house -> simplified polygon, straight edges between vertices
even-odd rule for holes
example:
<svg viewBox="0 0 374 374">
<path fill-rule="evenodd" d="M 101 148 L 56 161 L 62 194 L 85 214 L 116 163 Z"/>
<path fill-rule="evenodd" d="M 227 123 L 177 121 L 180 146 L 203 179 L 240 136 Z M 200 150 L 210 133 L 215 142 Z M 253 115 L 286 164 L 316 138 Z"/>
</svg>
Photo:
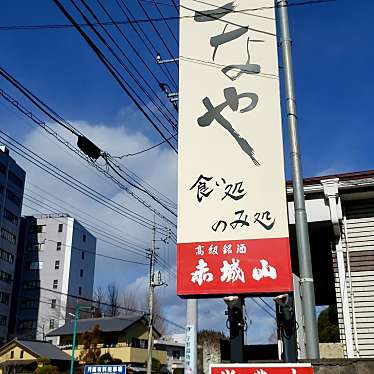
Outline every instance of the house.
<svg viewBox="0 0 374 374">
<path fill-rule="evenodd" d="M 14 339 L 0 348 L 0 374 L 14 373 L 19 372 L 34 372 L 37 366 L 37 360 L 40 358 L 47 358 L 51 364 L 58 367 L 62 371 L 68 370 L 70 364 L 71 358 L 69 355 L 50 343 L 45 341 L 20 340 Z"/>
<path fill-rule="evenodd" d="M 77 320 L 76 337 L 76 344 L 74 356 L 78 360 L 83 347 L 83 332 L 92 331 L 97 325 L 100 329 L 101 333 L 98 346 L 101 350 L 101 354 L 110 353 L 113 358 L 119 359 L 125 364 L 140 371 L 145 371 L 145 366 L 147 359 L 148 335 L 148 321 L 145 316 L 133 315 L 128 316 L 84 319 Z M 61 349 L 68 354 L 72 354 L 72 348 L 74 325 L 73 319 L 61 327 L 47 334 L 47 337 L 59 337 Z M 153 348 L 153 358 L 157 360 L 161 365 L 165 365 L 167 361 L 167 354 L 165 350 Z M 154 339 L 160 338 L 161 334 L 154 328 Z"/>
<path fill-rule="evenodd" d="M 164 336 L 154 341 L 154 346 L 158 349 L 166 351 L 167 357 L 167 361 L 166 365 L 162 368 L 162 372 L 166 374 L 183 374 L 185 361 L 184 359 L 185 351 L 185 334 L 176 334 L 169 336 Z"/>
</svg>

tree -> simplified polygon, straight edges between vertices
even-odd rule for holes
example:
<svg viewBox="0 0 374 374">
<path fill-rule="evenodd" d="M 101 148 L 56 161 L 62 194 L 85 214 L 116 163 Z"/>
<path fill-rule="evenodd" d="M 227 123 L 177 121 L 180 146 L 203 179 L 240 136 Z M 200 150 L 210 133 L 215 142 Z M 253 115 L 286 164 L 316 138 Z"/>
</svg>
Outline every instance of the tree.
<svg viewBox="0 0 374 374">
<path fill-rule="evenodd" d="M 99 358 L 101 354 L 101 350 L 98 346 L 101 336 L 101 332 L 100 328 L 97 324 L 90 333 L 89 331 L 83 333 L 82 338 L 83 348 L 79 356 L 79 360 L 87 364 L 94 364 L 98 363 Z"/>
<path fill-rule="evenodd" d="M 138 308 L 138 304 L 134 292 L 132 291 L 124 290 L 122 296 L 123 296 L 122 300 L 123 302 L 122 306 L 125 308 L 120 313 L 126 315 L 134 313 L 131 310 L 137 309 Z"/>
<path fill-rule="evenodd" d="M 113 317 L 118 316 L 120 311 L 119 298 L 119 290 L 117 285 L 113 282 L 112 282 L 108 284 L 107 289 L 107 300 L 110 305 L 108 308 L 109 316 Z"/>
<path fill-rule="evenodd" d="M 57 366 L 53 366 L 48 358 L 43 357 L 39 357 L 37 360 L 37 364 L 38 366 L 34 372 L 36 374 L 58 374 L 59 372 L 59 370 Z"/>
<path fill-rule="evenodd" d="M 93 296 L 94 301 L 94 305 L 93 303 L 94 309 L 94 316 L 95 318 L 102 317 L 102 316 L 104 313 L 104 305 L 106 301 L 105 298 L 105 293 L 101 286 L 98 286 L 94 292 L 94 298 Z"/>
<path fill-rule="evenodd" d="M 319 314 L 318 320 L 318 324 L 319 340 L 321 343 L 332 342 L 340 342 L 339 331 L 337 311 L 336 305 L 331 305 Z"/>
<path fill-rule="evenodd" d="M 121 360 L 117 358 L 113 358 L 109 351 L 105 353 L 99 357 L 98 362 L 98 364 L 104 365 L 107 364 L 122 364 L 122 360 Z"/>
</svg>

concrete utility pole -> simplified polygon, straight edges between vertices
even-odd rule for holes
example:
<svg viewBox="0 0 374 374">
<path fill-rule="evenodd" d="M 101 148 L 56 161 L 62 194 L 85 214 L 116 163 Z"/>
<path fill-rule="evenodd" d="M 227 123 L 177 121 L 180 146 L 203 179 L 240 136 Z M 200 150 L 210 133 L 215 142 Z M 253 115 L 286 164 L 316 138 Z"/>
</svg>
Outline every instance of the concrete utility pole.
<svg viewBox="0 0 374 374">
<path fill-rule="evenodd" d="M 288 9 L 286 0 L 277 0 L 277 4 L 279 11 L 279 15 L 281 35 L 281 45 L 283 57 L 284 82 L 285 86 L 288 124 L 289 131 L 290 151 L 293 181 L 293 188 L 298 255 L 299 261 L 301 291 L 302 295 L 302 306 L 304 319 L 305 337 L 307 358 L 312 359 L 319 359 L 319 346 L 317 325 L 315 309 L 314 283 L 312 269 L 307 219 L 305 205 L 304 190 L 301 165 L 301 157 L 299 147 L 297 128 L 297 118 L 293 71 L 291 46 L 292 42 L 290 37 L 288 21 Z"/>
<path fill-rule="evenodd" d="M 152 359 L 153 337 L 153 315 L 154 293 L 154 289 L 155 285 L 154 280 L 154 272 L 155 252 L 156 232 L 155 223 L 153 229 L 151 246 L 150 257 L 150 271 L 149 286 L 150 284 L 149 293 L 149 332 L 148 341 L 147 370 L 147 374 L 152 374 Z"/>
<path fill-rule="evenodd" d="M 197 311 L 198 299 L 187 299 L 186 314 L 185 351 L 185 374 L 197 374 L 197 315 Z"/>
</svg>

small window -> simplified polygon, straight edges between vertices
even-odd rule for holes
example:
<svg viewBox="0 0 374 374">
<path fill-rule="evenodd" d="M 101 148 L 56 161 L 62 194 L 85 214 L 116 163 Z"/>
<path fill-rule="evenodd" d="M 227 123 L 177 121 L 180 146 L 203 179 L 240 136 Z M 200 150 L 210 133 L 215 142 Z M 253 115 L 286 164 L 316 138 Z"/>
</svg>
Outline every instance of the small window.
<svg viewBox="0 0 374 374">
<path fill-rule="evenodd" d="M 83 234 L 83 239 L 82 237 L 84 243 L 85 241 L 86 243 L 86 234 Z"/>
<path fill-rule="evenodd" d="M 81 257 L 83 261 L 85 257 L 85 253 L 83 250 L 81 256 Z"/>
<path fill-rule="evenodd" d="M 55 327 L 55 320 L 53 319 L 51 319 L 49 324 L 49 328 L 52 329 L 56 328 Z"/>
<path fill-rule="evenodd" d="M 58 228 L 58 232 L 62 232 L 63 230 L 63 224 L 59 224 Z"/>
<path fill-rule="evenodd" d="M 61 242 L 57 242 L 56 249 L 58 251 L 62 250 L 61 249 L 62 243 Z"/>
<path fill-rule="evenodd" d="M 51 302 L 51 308 L 54 309 L 56 308 L 56 304 L 57 300 L 56 299 L 52 299 Z"/>
<path fill-rule="evenodd" d="M 58 280 L 54 280 L 53 283 L 53 289 L 57 289 L 58 287 Z"/>
<path fill-rule="evenodd" d="M 20 352 L 20 358 L 22 359 L 24 356 L 24 352 L 22 349 Z"/>
<path fill-rule="evenodd" d="M 15 358 L 14 357 L 14 351 L 11 351 L 10 356 L 11 359 Z"/>
<path fill-rule="evenodd" d="M 55 268 L 57 271 L 60 267 L 60 262 L 61 261 L 57 260 L 55 262 Z"/>
<path fill-rule="evenodd" d="M 83 277 L 83 269 L 80 269 L 80 277 Z"/>
<path fill-rule="evenodd" d="M 79 296 L 83 295 L 82 294 L 82 287 L 79 287 L 78 292 Z"/>
</svg>

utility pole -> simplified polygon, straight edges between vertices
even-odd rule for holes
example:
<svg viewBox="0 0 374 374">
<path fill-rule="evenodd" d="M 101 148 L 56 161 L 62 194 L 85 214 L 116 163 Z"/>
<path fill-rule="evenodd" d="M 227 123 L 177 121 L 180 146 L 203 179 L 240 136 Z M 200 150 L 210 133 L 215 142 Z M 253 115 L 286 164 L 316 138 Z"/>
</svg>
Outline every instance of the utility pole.
<svg viewBox="0 0 374 374">
<path fill-rule="evenodd" d="M 307 358 L 312 359 L 319 359 L 319 351 L 317 323 L 315 309 L 315 299 L 314 288 L 307 219 L 305 205 L 304 190 L 301 163 L 301 158 L 298 139 L 298 130 L 296 104 L 291 47 L 292 43 L 289 31 L 287 0 L 277 0 L 277 6 L 279 10 L 279 19 L 281 34 L 281 45 L 283 57 L 283 65 L 289 135 L 291 164 L 292 168 L 294 204 L 298 254 L 300 275 L 300 279 L 302 298 L 302 306 L 304 319 L 305 337 Z"/>
<path fill-rule="evenodd" d="M 154 289 L 159 286 L 168 285 L 162 281 L 160 272 L 158 272 L 157 281 L 155 278 L 155 273 L 154 269 L 155 265 L 156 245 L 155 247 L 156 239 L 156 226 L 154 221 L 152 233 L 152 237 L 151 248 L 149 256 L 150 264 L 149 290 L 149 332 L 148 339 L 147 362 L 147 374 L 151 374 L 152 370 L 152 358 L 153 338 L 153 334 L 154 314 L 153 310 L 154 304 Z M 161 241 L 167 241 L 162 239 L 161 239 Z"/>
<path fill-rule="evenodd" d="M 152 232 L 152 237 L 150 255 L 149 257 L 150 261 L 149 290 L 149 329 L 148 344 L 147 367 L 147 374 L 152 374 L 152 363 L 153 329 L 153 315 L 154 293 L 154 272 L 155 252 L 156 232 L 155 223 Z"/>
<path fill-rule="evenodd" d="M 197 311 L 198 299 L 187 299 L 186 306 L 186 320 L 185 343 L 185 374 L 197 374 L 197 315 Z"/>
</svg>

